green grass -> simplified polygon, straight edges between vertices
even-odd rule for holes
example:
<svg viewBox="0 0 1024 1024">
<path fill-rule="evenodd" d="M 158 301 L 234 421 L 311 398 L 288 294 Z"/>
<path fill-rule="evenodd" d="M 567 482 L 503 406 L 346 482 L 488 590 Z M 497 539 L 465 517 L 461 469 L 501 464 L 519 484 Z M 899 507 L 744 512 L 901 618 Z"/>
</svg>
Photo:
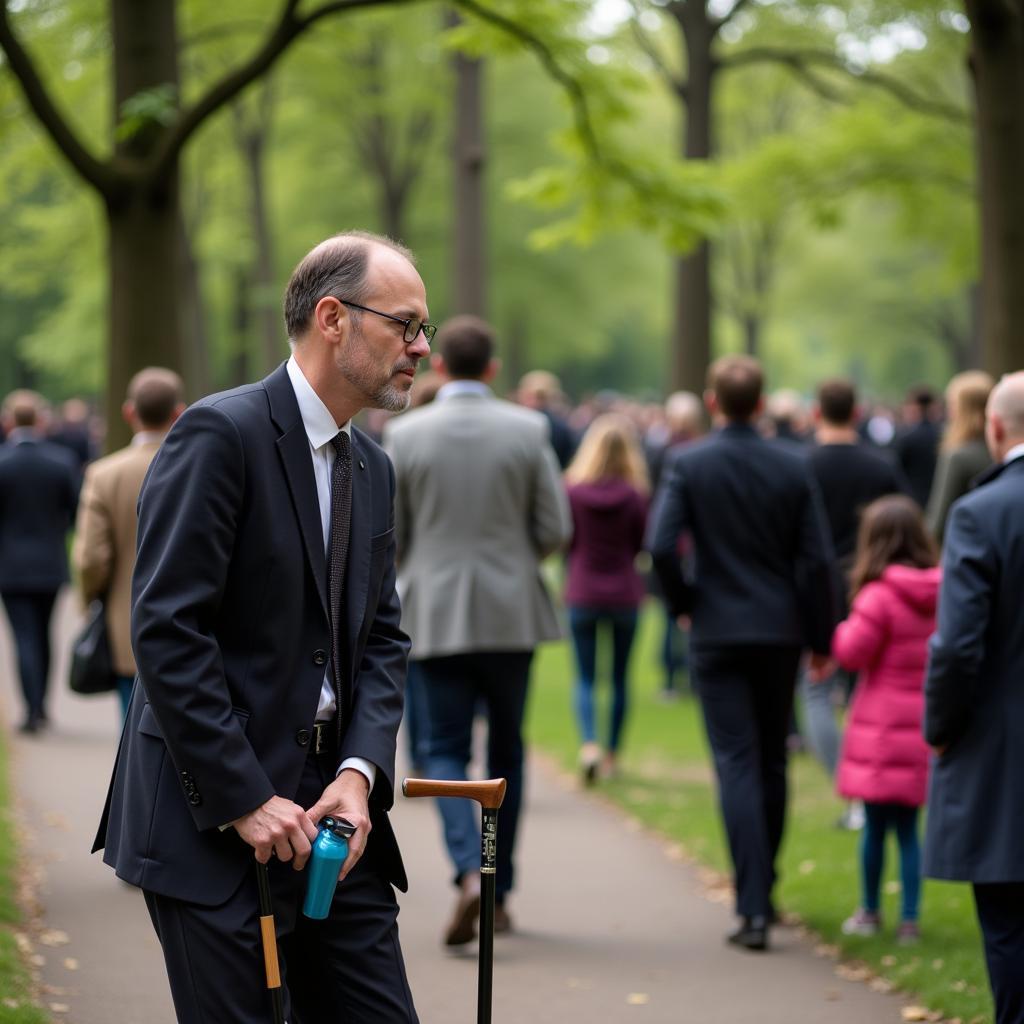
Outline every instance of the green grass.
<svg viewBox="0 0 1024 1024">
<path fill-rule="evenodd" d="M 6 736 L 0 733 L 0 1024 L 47 1024 L 49 1019 L 43 1011 L 33 1004 L 28 972 L 16 945 L 14 929 L 19 923 L 20 916 L 14 897 L 17 852 L 11 815 L 7 771 L 8 744 Z"/>
<path fill-rule="evenodd" d="M 992 1006 L 969 886 L 925 881 L 921 909 L 922 942 L 913 947 L 897 947 L 893 931 L 899 919 L 898 857 L 894 844 L 887 851 L 883 934 L 870 939 L 841 935 L 840 924 L 859 902 L 858 835 L 833 827 L 842 808 L 822 770 L 809 756 L 800 755 L 791 760 L 789 817 L 781 862 L 780 905 L 841 952 L 844 961 L 865 965 L 881 980 L 948 1018 L 984 1024 L 992 1021 Z M 621 778 L 599 784 L 602 793 L 646 825 L 658 831 L 703 865 L 727 873 L 729 866 L 704 733 L 696 700 L 688 697 L 670 705 L 659 701 L 658 646 L 661 616 L 650 610 L 644 615 L 631 667 L 631 709 L 625 735 Z M 579 742 L 572 713 L 571 690 L 574 668 L 568 643 L 547 646 L 538 654 L 532 682 L 528 725 L 530 741 L 570 770 L 574 769 Z M 608 686 L 598 691 L 606 698 Z"/>
</svg>

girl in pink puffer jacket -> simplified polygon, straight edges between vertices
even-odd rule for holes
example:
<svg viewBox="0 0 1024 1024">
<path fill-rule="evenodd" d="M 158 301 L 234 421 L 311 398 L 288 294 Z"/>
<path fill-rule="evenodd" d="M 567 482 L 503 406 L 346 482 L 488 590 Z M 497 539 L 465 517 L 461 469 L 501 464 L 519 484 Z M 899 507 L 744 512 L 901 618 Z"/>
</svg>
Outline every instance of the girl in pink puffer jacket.
<svg viewBox="0 0 1024 1024">
<path fill-rule="evenodd" d="M 860 671 L 849 714 L 837 777 L 837 789 L 844 798 L 864 800 L 866 821 L 861 844 L 863 904 L 842 926 L 846 934 L 874 935 L 880 927 L 880 893 L 886 833 L 895 830 L 900 848 L 902 891 L 902 922 L 897 934 L 900 943 L 913 943 L 919 936 L 917 921 L 920 889 L 920 853 L 917 829 L 918 810 L 926 801 L 929 752 L 922 735 L 923 691 L 928 639 L 934 630 L 940 577 L 935 546 L 927 532 L 919 507 L 908 497 L 893 495 L 874 501 L 862 514 L 855 562 L 851 576 L 852 612 L 835 630 L 832 654 L 845 669 Z"/>
</svg>

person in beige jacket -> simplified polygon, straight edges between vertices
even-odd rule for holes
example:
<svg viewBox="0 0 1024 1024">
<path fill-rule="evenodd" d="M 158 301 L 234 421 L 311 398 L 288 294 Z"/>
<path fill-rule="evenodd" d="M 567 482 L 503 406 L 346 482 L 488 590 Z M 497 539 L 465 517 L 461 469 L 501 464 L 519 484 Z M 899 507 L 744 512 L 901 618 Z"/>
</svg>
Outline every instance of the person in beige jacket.
<svg viewBox="0 0 1024 1024">
<path fill-rule="evenodd" d="M 383 444 L 394 463 L 397 480 L 395 508 L 399 569 L 402 591 L 402 628 L 412 637 L 412 660 L 425 688 L 428 725 L 427 771 L 434 778 L 465 778 L 471 751 L 472 722 L 479 702 L 487 706 L 489 774 L 508 779 L 497 854 L 495 930 L 500 933 L 511 927 L 504 901 L 513 884 L 513 855 L 523 787 L 523 744 L 521 732 L 532 654 L 538 644 L 561 636 L 554 609 L 540 572 L 540 561 L 569 542 L 572 521 L 545 417 L 494 397 L 488 385 L 497 371 L 492 330 L 484 321 L 463 315 L 445 323 L 438 332 L 433 366 L 447 379 L 433 403 L 388 422 Z M 479 828 L 467 801 L 439 800 L 447 846 L 459 892 L 454 913 L 444 933 L 444 943 L 453 947 L 473 940 L 479 903 Z"/>
<path fill-rule="evenodd" d="M 72 558 L 77 574 L 80 593 L 85 604 L 101 598 L 105 601 L 112 661 L 117 678 L 122 714 L 126 714 L 136 671 L 130 640 L 131 582 L 135 562 L 138 497 L 148 468 L 167 432 L 184 409 L 182 382 L 174 371 L 150 366 L 132 377 L 122 412 L 134 435 L 130 445 L 90 464 L 86 470 L 78 510 Z"/>
</svg>

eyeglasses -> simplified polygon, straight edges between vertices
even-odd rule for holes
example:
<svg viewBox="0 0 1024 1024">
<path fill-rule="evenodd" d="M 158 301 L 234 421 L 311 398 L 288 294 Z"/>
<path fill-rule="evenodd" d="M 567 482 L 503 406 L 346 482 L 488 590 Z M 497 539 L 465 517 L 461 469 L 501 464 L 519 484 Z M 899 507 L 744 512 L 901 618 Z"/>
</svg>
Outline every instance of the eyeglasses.
<svg viewBox="0 0 1024 1024">
<path fill-rule="evenodd" d="M 411 344 L 416 341 L 421 330 L 428 343 L 432 341 L 437 330 L 437 325 L 428 322 L 415 317 L 407 319 L 388 314 L 356 303 L 344 300 L 339 300 L 343 305 L 380 316 L 404 325 L 403 340 L 405 344 Z"/>
</svg>

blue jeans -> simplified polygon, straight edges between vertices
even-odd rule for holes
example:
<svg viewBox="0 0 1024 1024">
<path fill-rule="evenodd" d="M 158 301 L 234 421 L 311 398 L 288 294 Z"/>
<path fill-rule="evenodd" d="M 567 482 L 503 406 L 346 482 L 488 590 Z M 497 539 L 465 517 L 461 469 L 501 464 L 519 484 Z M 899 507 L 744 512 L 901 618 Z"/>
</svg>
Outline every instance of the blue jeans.
<svg viewBox="0 0 1024 1024">
<path fill-rule="evenodd" d="M 899 845 L 902 889 L 902 920 L 917 921 L 921 886 L 920 851 L 917 828 L 918 808 L 900 805 L 865 802 L 865 826 L 862 834 L 861 849 L 863 880 L 863 904 L 865 911 L 878 912 L 880 904 L 880 890 L 884 864 L 886 834 L 891 829 L 895 831 Z"/>
<path fill-rule="evenodd" d="M 488 723 L 488 776 L 506 778 L 508 785 L 499 816 L 496 863 L 496 895 L 499 903 L 512 888 L 514 878 L 514 849 L 523 794 L 524 758 L 522 731 L 532 651 L 478 652 L 418 660 L 418 665 L 425 691 L 429 723 L 427 770 L 432 779 L 466 780 L 472 749 L 472 727 L 478 704 L 484 704 Z M 474 805 L 467 799 L 438 799 L 445 840 L 457 883 L 465 873 L 479 871 L 481 846 L 480 828 Z"/>
<path fill-rule="evenodd" d="M 418 661 L 409 661 L 406 678 L 404 723 L 406 727 L 410 764 L 416 770 L 426 769 L 429 744 L 429 727 L 427 701 L 424 682 Z"/>
<path fill-rule="evenodd" d="M 15 643 L 20 681 L 28 719 L 33 720 L 44 714 L 51 657 L 49 629 L 57 592 L 5 592 L 2 595 Z"/>
<path fill-rule="evenodd" d="M 594 695 L 599 630 L 611 633 L 612 667 L 613 702 L 608 734 L 608 751 L 615 752 L 618 748 L 627 710 L 627 668 L 636 628 L 638 615 L 636 607 L 613 609 L 575 606 L 569 608 L 569 622 L 577 661 L 578 671 L 575 699 L 578 724 L 584 742 L 594 742 L 596 738 Z"/>
</svg>

